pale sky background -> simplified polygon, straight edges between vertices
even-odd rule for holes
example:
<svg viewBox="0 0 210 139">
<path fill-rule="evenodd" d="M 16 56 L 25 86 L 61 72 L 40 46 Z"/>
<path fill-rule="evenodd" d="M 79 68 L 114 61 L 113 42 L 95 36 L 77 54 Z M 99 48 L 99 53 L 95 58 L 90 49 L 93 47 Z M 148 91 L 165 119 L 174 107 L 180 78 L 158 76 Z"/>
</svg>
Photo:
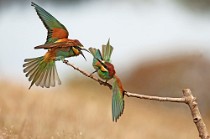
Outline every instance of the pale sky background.
<svg viewBox="0 0 210 139">
<path fill-rule="evenodd" d="M 101 44 L 106 44 L 109 37 L 114 48 L 112 57 L 112 61 L 115 66 L 116 70 L 120 75 L 127 74 L 137 64 L 164 56 L 167 57 L 179 54 L 189 54 L 194 53 L 206 56 L 210 55 L 210 11 L 204 11 L 202 12 L 190 10 L 177 2 L 164 0 L 142 1 L 117 0 L 113 1 L 110 0 L 106 1 L 84 1 L 78 4 L 73 3 L 57 4 L 48 2 L 34 1 L 50 13 L 66 26 L 70 33 L 70 38 L 75 39 L 79 39 L 86 48 L 93 47 L 101 48 Z M 35 12 L 34 8 L 30 6 L 30 1 L 23 1 L 23 3 L 13 3 L 0 7 L 0 36 L 1 40 L 0 63 L 0 79 L 14 79 L 24 83 L 28 83 L 28 79 L 24 76 L 22 67 L 24 59 L 36 57 L 44 54 L 47 50 L 34 50 L 33 47 L 44 43 L 47 35 L 47 31 Z M 87 58 L 86 62 L 81 56 L 74 58 L 70 58 L 69 61 L 77 66 L 92 72 L 92 58 L 90 54 L 83 52 Z M 62 80 L 69 76 L 70 77 L 76 74 L 74 70 L 58 61 L 57 63 L 58 72 Z"/>
</svg>

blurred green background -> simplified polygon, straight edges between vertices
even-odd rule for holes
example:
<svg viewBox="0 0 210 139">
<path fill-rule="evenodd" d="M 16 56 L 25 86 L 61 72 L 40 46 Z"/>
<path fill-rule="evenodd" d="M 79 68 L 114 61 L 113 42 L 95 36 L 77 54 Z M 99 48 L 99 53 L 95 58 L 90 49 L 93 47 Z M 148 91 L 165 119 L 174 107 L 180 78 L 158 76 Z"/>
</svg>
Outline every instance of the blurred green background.
<svg viewBox="0 0 210 139">
<path fill-rule="evenodd" d="M 181 104 L 154 102 L 125 97 L 125 110 L 118 123 L 111 122 L 111 91 L 104 87 L 97 84 L 61 62 L 57 62 L 58 73 L 61 77 L 62 85 L 47 89 L 34 86 L 28 91 L 29 83 L 22 70 L 23 60 L 26 58 L 33 58 L 44 54 L 46 50 L 34 50 L 33 47 L 45 43 L 47 32 L 37 15 L 33 7 L 30 6 L 31 1 L 23 0 L 15 1 L 17 0 L 0 0 L 0 39 L 1 37 L 0 65 L 0 138 L 83 138 L 154 138 L 158 139 L 179 138 L 198 138 L 198 134 L 192 121 L 190 113 L 187 107 Z M 121 79 L 125 89 L 131 92 L 152 95 L 178 97 L 182 96 L 182 89 L 189 87 L 197 98 L 204 119 L 208 127 L 210 127 L 210 96 L 209 92 L 210 88 L 210 56 L 210 0 L 201 1 L 193 0 L 176 0 L 172 1 L 162 0 L 62 0 L 38 0 L 34 2 L 40 5 L 58 19 L 70 31 L 70 38 L 75 39 L 79 39 L 86 48 L 93 47 L 101 48 L 101 45 L 106 43 L 109 37 L 111 39 L 111 43 L 114 47 L 114 51 L 112 57 L 112 62 L 115 66 L 117 73 Z M 86 52 L 87 62 L 81 56 L 74 58 L 70 58 L 69 62 L 89 72 L 93 72 L 92 64 L 92 56 Z"/>
</svg>

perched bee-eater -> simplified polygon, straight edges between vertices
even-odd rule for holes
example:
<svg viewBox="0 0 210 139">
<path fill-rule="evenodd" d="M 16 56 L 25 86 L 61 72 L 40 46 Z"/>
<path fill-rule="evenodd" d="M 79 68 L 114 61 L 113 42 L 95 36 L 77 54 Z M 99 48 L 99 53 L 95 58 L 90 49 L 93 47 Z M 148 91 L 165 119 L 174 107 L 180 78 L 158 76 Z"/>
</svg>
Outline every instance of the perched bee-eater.
<svg viewBox="0 0 210 139">
<path fill-rule="evenodd" d="M 92 64 L 95 70 L 93 73 L 96 72 L 98 73 L 99 77 L 107 81 L 111 79 L 113 79 L 112 90 L 113 94 L 112 95 L 112 120 L 116 122 L 123 112 L 124 108 L 124 90 L 122 84 L 120 80 L 115 73 L 115 70 L 113 65 L 110 60 L 113 49 L 114 48 L 110 45 L 109 40 L 108 41 L 107 45 L 102 45 L 102 55 L 99 49 L 93 48 L 89 48 L 89 50 L 93 56 L 93 62 Z"/>
<path fill-rule="evenodd" d="M 84 50 L 89 51 L 83 47 L 83 46 L 78 40 L 68 39 L 68 32 L 64 25 L 59 22 L 58 20 L 45 10 L 36 4 L 32 2 L 31 4 L 35 9 L 39 17 L 48 31 L 47 39 L 45 43 L 46 44 L 40 45 L 35 47 L 35 49 L 48 49 L 47 53 L 43 56 L 35 58 L 26 59 L 24 60 L 25 64 L 23 65 L 24 69 L 24 72 L 31 82 L 29 89 L 34 85 L 48 88 L 50 87 L 54 87 L 56 83 L 61 84 L 61 82 L 58 75 L 55 63 L 55 61 L 60 60 L 64 61 L 63 60 L 68 57 L 78 56 L 80 54 L 85 58 L 81 50 Z"/>
</svg>

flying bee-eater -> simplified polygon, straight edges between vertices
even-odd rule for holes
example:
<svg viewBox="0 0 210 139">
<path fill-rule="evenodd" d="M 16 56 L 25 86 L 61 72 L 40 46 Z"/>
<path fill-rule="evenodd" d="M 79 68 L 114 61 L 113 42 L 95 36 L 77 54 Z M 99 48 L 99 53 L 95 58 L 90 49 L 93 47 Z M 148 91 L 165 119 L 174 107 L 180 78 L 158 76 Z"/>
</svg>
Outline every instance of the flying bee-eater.
<svg viewBox="0 0 210 139">
<path fill-rule="evenodd" d="M 24 60 L 25 64 L 23 65 L 24 69 L 24 72 L 29 79 L 28 79 L 31 83 L 29 89 L 34 85 L 48 88 L 50 87 L 54 87 L 56 83 L 61 84 L 61 82 L 56 69 L 55 61 L 60 60 L 64 61 L 66 57 L 67 58 L 70 57 L 77 56 L 80 54 L 86 59 L 82 52 L 82 50 L 86 50 L 87 51 L 79 41 L 80 40 L 68 39 L 68 34 L 69 34 L 65 26 L 58 21 L 58 20 L 45 10 L 43 8 L 32 2 L 31 4 L 35 9 L 39 17 L 48 31 L 47 39 L 46 40 L 45 44 L 41 45 L 35 47 L 35 49 L 46 49 L 48 50 L 45 55 L 40 57 L 27 59 Z"/>
<path fill-rule="evenodd" d="M 117 75 L 116 76 L 115 70 L 113 64 L 111 64 L 111 56 L 113 49 L 113 48 L 110 44 L 109 39 L 107 45 L 102 45 L 102 55 L 100 50 L 95 48 L 89 48 L 89 50 L 93 56 L 93 62 L 92 64 L 95 70 L 93 73 L 96 72 L 98 73 L 99 77 L 107 81 L 111 79 L 113 79 L 112 90 L 112 120 L 116 122 L 121 115 L 122 115 L 124 108 L 124 94 L 125 90 L 124 90 L 121 82 Z"/>
</svg>

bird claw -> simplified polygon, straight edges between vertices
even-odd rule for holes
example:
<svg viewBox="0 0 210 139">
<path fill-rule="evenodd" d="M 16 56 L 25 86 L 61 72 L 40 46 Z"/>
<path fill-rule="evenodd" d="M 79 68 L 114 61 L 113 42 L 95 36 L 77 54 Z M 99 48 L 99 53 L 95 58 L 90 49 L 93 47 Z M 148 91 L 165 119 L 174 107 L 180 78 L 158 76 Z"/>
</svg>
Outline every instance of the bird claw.
<svg viewBox="0 0 210 139">
<path fill-rule="evenodd" d="M 98 79 L 99 84 L 102 85 L 104 84 L 104 82 Z"/>
<path fill-rule="evenodd" d="M 63 63 L 68 63 L 68 60 L 65 60 L 64 58 Z"/>
<path fill-rule="evenodd" d="M 96 70 L 94 71 L 89 75 L 91 76 L 96 72 L 98 71 Z"/>
</svg>

